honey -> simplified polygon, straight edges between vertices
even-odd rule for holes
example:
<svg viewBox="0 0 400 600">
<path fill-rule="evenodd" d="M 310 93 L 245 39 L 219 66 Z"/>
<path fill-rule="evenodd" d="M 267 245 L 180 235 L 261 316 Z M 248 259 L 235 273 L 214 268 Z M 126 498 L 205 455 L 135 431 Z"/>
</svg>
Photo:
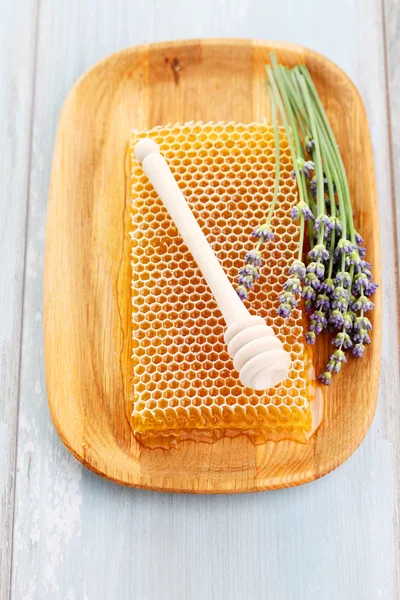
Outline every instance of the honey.
<svg viewBox="0 0 400 600">
<path fill-rule="evenodd" d="M 153 447 L 169 447 L 184 439 L 213 442 L 224 436 L 248 435 L 255 443 L 290 438 L 304 443 L 311 428 L 311 414 L 308 396 L 308 382 L 301 310 L 294 310 L 286 321 L 277 315 L 278 299 L 291 261 L 296 258 L 299 227 L 290 217 L 290 210 L 297 201 L 296 186 L 291 176 L 292 168 L 290 153 L 284 131 L 280 130 L 281 175 L 279 196 L 271 226 L 276 238 L 263 249 L 265 263 L 260 278 L 248 299 L 250 312 L 262 316 L 273 329 L 293 359 L 288 378 L 278 386 L 265 392 L 256 392 L 241 385 L 226 348 L 223 337 L 225 326 L 221 313 L 192 257 L 134 155 L 133 148 L 141 137 L 150 137 L 158 143 L 189 205 L 229 278 L 234 285 L 247 251 L 253 248 L 252 230 L 263 222 L 273 195 L 275 156 L 273 128 L 263 124 L 240 125 L 231 123 L 198 123 L 156 128 L 150 131 L 133 133 L 131 138 L 132 228 L 132 369 L 131 422 L 134 433 L 143 444 Z"/>
</svg>

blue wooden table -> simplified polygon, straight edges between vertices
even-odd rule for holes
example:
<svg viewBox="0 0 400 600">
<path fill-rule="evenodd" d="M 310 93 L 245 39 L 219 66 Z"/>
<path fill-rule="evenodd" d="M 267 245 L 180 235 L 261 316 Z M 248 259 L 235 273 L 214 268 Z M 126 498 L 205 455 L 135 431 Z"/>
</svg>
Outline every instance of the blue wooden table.
<svg viewBox="0 0 400 600">
<path fill-rule="evenodd" d="M 398 506 L 400 478 L 398 244 L 400 201 L 400 107 L 400 6 L 397 0 L 302 0 L 204 0 L 193 2 L 178 0 L 69 0 L 0 0 L 1 15 L 0 28 L 0 344 L 0 598 L 20 600 L 181 600 L 270 600 L 346 600 L 392 599 L 400 598 Z M 47 406 L 43 355 L 42 290 L 46 208 L 53 147 L 59 114 L 65 96 L 76 79 L 97 60 L 121 48 L 145 42 L 183 38 L 226 36 L 285 40 L 309 46 L 338 63 L 354 81 L 366 105 L 372 136 L 379 196 L 383 262 L 383 348 L 379 404 L 374 423 L 362 445 L 344 465 L 323 479 L 300 488 L 252 495 L 208 497 L 158 494 L 122 488 L 100 479 L 77 463 L 60 442 L 52 425 Z"/>
</svg>

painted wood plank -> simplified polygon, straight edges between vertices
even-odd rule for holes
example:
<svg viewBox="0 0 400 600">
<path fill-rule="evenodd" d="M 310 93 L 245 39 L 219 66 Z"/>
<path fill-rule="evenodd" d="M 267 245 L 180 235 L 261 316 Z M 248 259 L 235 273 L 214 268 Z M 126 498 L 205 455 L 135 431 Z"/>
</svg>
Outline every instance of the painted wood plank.
<svg viewBox="0 0 400 600">
<path fill-rule="evenodd" d="M 393 288 L 394 257 L 388 165 L 389 161 L 381 10 L 375 0 L 356 0 L 327 3 L 281 1 L 251 0 L 239 2 L 205 0 L 188 5 L 177 0 L 140 3 L 125 1 L 58 3 L 43 0 L 41 10 L 31 174 L 22 370 L 12 598 L 42 598 L 93 599 L 230 598 L 279 599 L 397 598 L 395 576 L 398 546 L 393 527 L 398 477 L 394 466 L 399 443 L 395 428 L 399 416 L 397 402 L 399 393 L 396 318 L 396 300 Z M 50 420 L 46 403 L 41 329 L 43 233 L 53 142 L 61 103 L 74 80 L 95 61 L 118 48 L 147 41 L 205 36 L 233 36 L 284 39 L 310 46 L 336 61 L 353 78 L 366 104 L 374 146 L 380 203 L 384 272 L 384 309 L 382 369 L 380 401 L 374 424 L 359 450 L 338 470 L 314 484 L 285 491 L 233 497 L 193 497 L 142 492 L 118 487 L 86 471 L 71 457 L 59 441 Z"/>
<path fill-rule="evenodd" d="M 400 7 L 397 0 L 383 0 L 385 23 L 386 56 L 387 64 L 388 104 L 389 105 L 391 134 L 390 138 L 392 154 L 392 185 L 394 197 L 394 215 L 396 219 L 397 227 L 397 254 L 398 264 L 400 264 L 400 108 L 398 100 L 400 93 L 400 67 L 399 63 L 400 51 Z M 398 288 L 400 294 L 400 279 L 398 274 Z"/>
<path fill-rule="evenodd" d="M 0 599 L 7 596 L 10 583 L 11 553 L 17 432 L 20 355 L 22 316 L 26 215 L 30 152 L 30 137 L 32 108 L 36 23 L 36 0 L 25 0 L 16 5 L 9 2 L 1 2 L 0 39 L 0 75 L 1 83 L 0 106 L 0 139 L 1 149 L 0 172 L 0 339 L 0 550 Z"/>
</svg>

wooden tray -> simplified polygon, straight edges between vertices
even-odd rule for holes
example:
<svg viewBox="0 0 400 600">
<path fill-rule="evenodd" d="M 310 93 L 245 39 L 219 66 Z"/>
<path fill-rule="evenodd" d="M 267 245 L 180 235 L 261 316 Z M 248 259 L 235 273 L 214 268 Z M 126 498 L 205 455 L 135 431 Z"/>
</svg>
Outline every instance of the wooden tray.
<svg viewBox="0 0 400 600">
<path fill-rule="evenodd" d="M 315 480 L 341 464 L 359 446 L 373 418 L 378 391 L 381 326 L 381 296 L 376 294 L 372 343 L 362 361 L 352 358 L 330 388 L 324 388 L 325 408 L 323 423 L 306 446 L 287 441 L 255 447 L 247 438 L 225 439 L 213 445 L 189 442 L 169 451 L 143 449 L 133 438 L 124 409 L 132 371 L 130 360 L 131 330 L 129 235 L 130 191 L 127 146 L 131 129 L 192 120 L 234 120 L 238 122 L 258 121 L 269 114 L 264 81 L 268 53 L 275 49 L 279 61 L 288 65 L 306 62 L 317 85 L 343 154 L 353 197 L 356 224 L 364 236 L 376 279 L 380 281 L 379 223 L 372 152 L 366 114 L 358 92 L 350 80 L 337 66 L 318 54 L 296 45 L 244 40 L 200 40 L 149 45 L 124 50 L 100 62 L 78 81 L 71 91 L 62 110 L 54 155 L 49 202 L 45 273 L 45 344 L 48 398 L 54 425 L 67 448 L 86 466 L 106 478 L 125 485 L 160 490 L 198 493 L 246 492 L 292 486 Z M 317 371 L 324 364 L 331 349 L 328 341 L 319 345 Z"/>
</svg>

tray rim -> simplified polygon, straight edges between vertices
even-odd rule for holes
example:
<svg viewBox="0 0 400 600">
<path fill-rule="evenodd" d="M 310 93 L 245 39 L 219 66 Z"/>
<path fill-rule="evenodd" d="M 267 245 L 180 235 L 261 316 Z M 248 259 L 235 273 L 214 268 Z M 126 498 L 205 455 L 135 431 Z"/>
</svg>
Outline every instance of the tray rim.
<svg viewBox="0 0 400 600">
<path fill-rule="evenodd" d="M 376 409 L 379 385 L 380 362 L 376 365 L 378 374 L 370 393 L 372 400 L 369 412 L 365 414 L 365 423 L 363 428 L 359 430 L 359 436 L 338 455 L 334 456 L 316 476 L 311 470 L 303 472 L 303 476 L 293 481 L 281 481 L 275 484 L 270 478 L 258 479 L 256 485 L 233 490 L 215 488 L 211 489 L 177 488 L 175 486 L 146 484 L 139 480 L 135 482 L 113 476 L 86 459 L 76 446 L 71 444 L 59 421 L 52 401 L 48 383 L 48 366 L 50 359 L 47 350 L 47 329 L 46 317 L 44 321 L 45 343 L 46 382 L 48 392 L 48 402 L 51 416 L 57 432 L 63 443 L 75 458 L 90 470 L 104 478 L 124 486 L 147 490 L 196 494 L 212 494 L 243 493 L 272 490 L 302 485 L 320 478 L 331 472 L 348 459 L 362 442 L 372 422 Z M 177 40 L 135 45 L 110 54 L 98 61 L 80 76 L 67 94 L 60 115 L 54 154 L 57 148 L 59 127 L 71 99 L 83 82 L 97 70 L 112 60 L 116 60 L 134 52 L 138 55 L 151 49 L 166 50 L 189 47 L 198 44 L 209 46 L 245 46 L 268 48 L 295 53 L 305 53 L 322 61 L 338 74 L 346 80 L 356 98 L 366 124 L 372 165 L 371 176 L 371 185 L 377 206 L 377 195 L 373 156 L 368 119 L 362 98 L 355 84 L 343 69 L 319 52 L 297 44 L 279 41 L 229 37 L 227 38 L 198 38 Z M 379 213 L 377 208 L 375 218 L 379 241 L 375 247 L 376 254 L 374 263 L 375 279 L 381 284 L 381 255 Z M 46 228 L 45 277 L 45 292 L 48 270 L 48 238 L 50 226 L 48 221 Z M 379 357 L 381 352 L 381 326 L 375 333 L 374 343 Z M 381 292 L 378 290 L 379 306 L 379 325 L 381 320 Z M 46 316 L 46 294 L 45 296 L 45 318 Z"/>
</svg>

